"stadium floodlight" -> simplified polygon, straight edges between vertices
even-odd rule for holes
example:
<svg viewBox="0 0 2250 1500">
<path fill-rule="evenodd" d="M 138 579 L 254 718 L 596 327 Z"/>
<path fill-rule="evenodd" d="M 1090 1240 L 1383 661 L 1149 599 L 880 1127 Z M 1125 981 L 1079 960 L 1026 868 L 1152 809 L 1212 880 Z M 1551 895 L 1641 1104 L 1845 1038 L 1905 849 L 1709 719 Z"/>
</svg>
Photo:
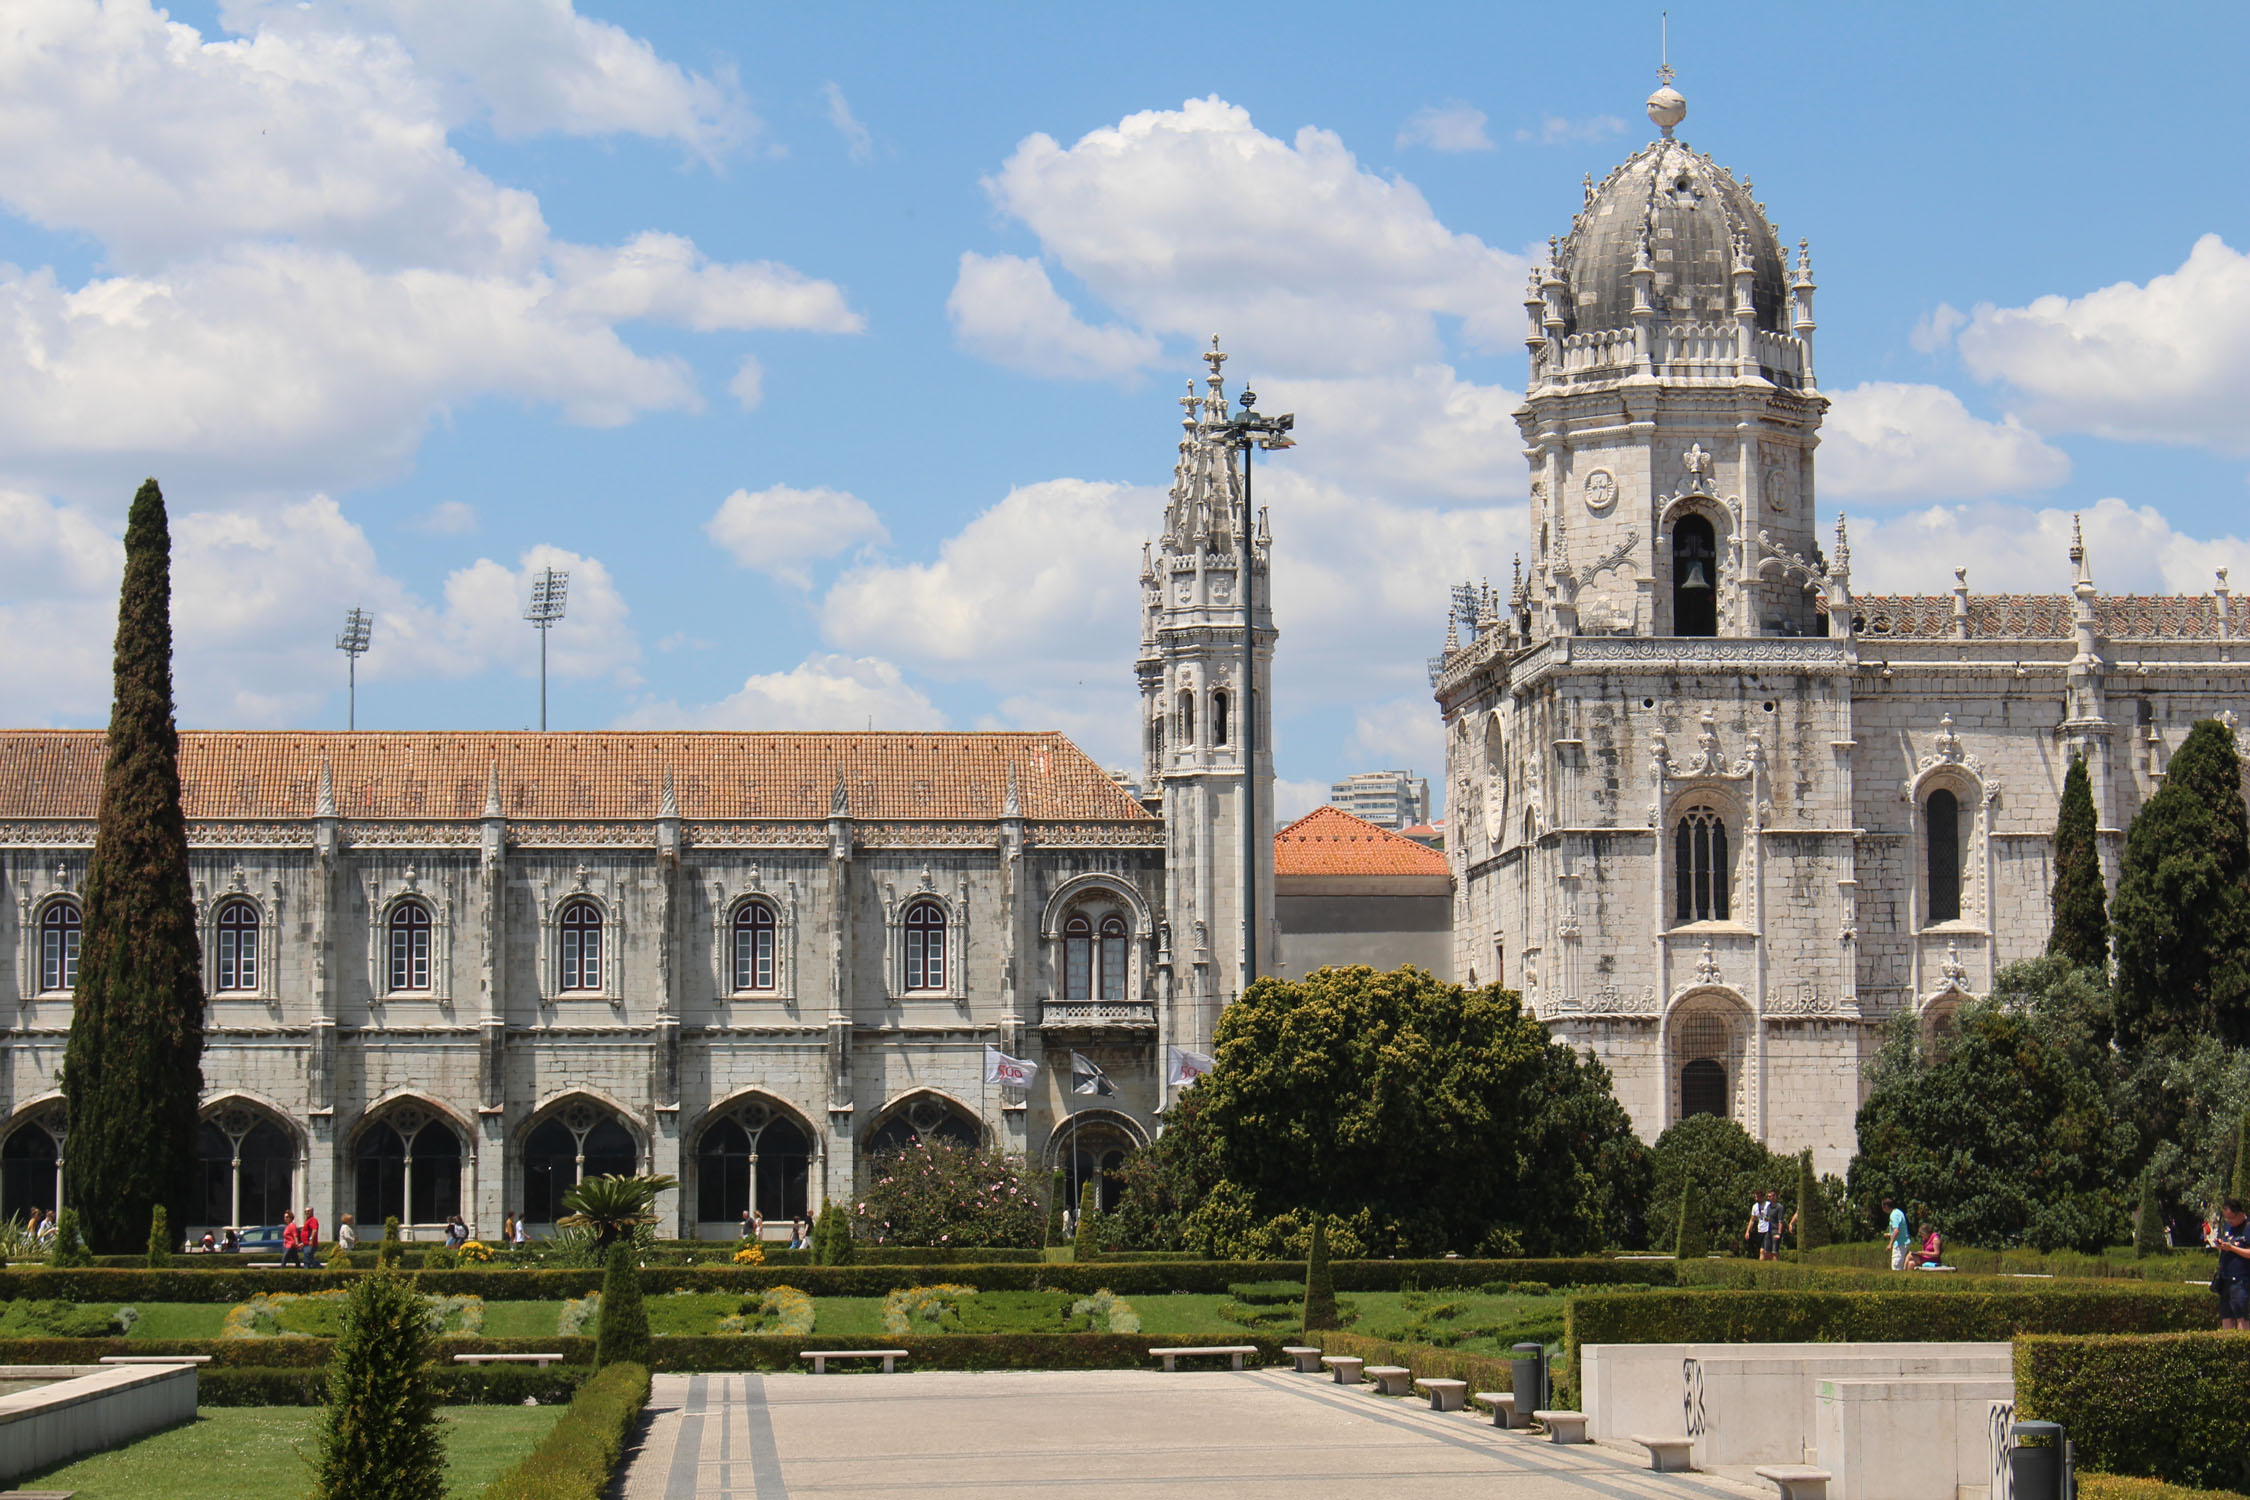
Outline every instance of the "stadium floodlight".
<svg viewBox="0 0 2250 1500">
<path fill-rule="evenodd" d="M 371 639 L 372 616 L 362 608 L 354 607 L 348 611 L 343 628 L 335 640 L 336 648 L 345 653 L 348 659 L 348 729 L 356 730 L 356 660 L 368 651 Z"/>
<path fill-rule="evenodd" d="M 533 576 L 530 599 L 524 618 L 534 624 L 540 635 L 540 727 L 543 732 L 548 728 L 547 702 L 547 633 L 565 614 L 569 576 L 567 571 L 546 567 Z"/>
</svg>

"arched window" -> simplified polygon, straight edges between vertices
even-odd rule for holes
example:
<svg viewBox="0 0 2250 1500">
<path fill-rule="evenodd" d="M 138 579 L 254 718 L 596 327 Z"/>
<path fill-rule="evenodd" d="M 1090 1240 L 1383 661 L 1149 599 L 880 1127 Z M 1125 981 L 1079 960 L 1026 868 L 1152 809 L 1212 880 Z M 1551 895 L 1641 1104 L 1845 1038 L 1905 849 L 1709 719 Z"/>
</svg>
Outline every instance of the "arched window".
<svg viewBox="0 0 2250 1500">
<path fill-rule="evenodd" d="M 1195 719 L 1194 696 L 1192 690 L 1183 688 L 1177 697 L 1180 732 L 1180 741 L 1183 746 L 1192 746 L 1195 741 Z"/>
<path fill-rule="evenodd" d="M 272 1122 L 256 1118 L 245 1111 L 227 1111 L 217 1119 L 204 1121 L 198 1130 L 198 1215 L 195 1227 L 219 1228 L 279 1224 L 283 1211 L 293 1206 L 292 1180 L 295 1154 L 285 1133 Z"/>
<path fill-rule="evenodd" d="M 1960 806 L 1954 792 L 1940 787 L 1929 794 L 1924 805 L 1927 861 L 1928 921 L 1933 923 L 1959 920 L 1961 912 Z"/>
<path fill-rule="evenodd" d="M 1066 1203 L 1076 1209 L 1085 1183 L 1095 1183 L 1097 1199 L 1101 1212 L 1113 1212 L 1123 1195 L 1122 1169 L 1139 1142 L 1115 1121 L 1097 1118 L 1060 1124 L 1050 1149 L 1056 1166 L 1065 1170 Z"/>
<path fill-rule="evenodd" d="M 919 1140 L 945 1140 L 973 1149 L 982 1145 L 982 1131 L 976 1122 L 945 1102 L 928 1096 L 921 1096 L 889 1115 L 867 1135 L 864 1149 L 870 1155 L 899 1150 Z"/>
<path fill-rule="evenodd" d="M 560 988 L 565 991 L 600 991 L 602 987 L 603 918 L 600 909 L 591 900 L 575 899 L 566 903 L 559 917 L 561 973 Z"/>
<path fill-rule="evenodd" d="M 1689 808 L 1681 817 L 1675 832 L 1676 920 L 1680 923 L 1728 919 L 1732 867 L 1725 824 L 1718 812 L 1705 804 Z"/>
<path fill-rule="evenodd" d="M 76 984 L 82 926 L 81 911 L 75 899 L 57 899 L 46 906 L 40 918 L 40 989 L 44 992 L 66 992 L 74 989 Z"/>
<path fill-rule="evenodd" d="M 1728 1112 L 1726 1069 L 1718 1059 L 1702 1058 L 1687 1062 L 1681 1069 L 1681 1114 L 1683 1118 L 1696 1115 L 1725 1116 Z"/>
<path fill-rule="evenodd" d="M 525 1216 L 534 1223 L 552 1223 L 568 1212 L 562 1201 L 565 1194 L 587 1177 L 607 1175 L 628 1176 L 637 1174 L 639 1159 L 635 1138 L 616 1118 L 580 1102 L 532 1130 L 524 1147 L 525 1181 Z"/>
<path fill-rule="evenodd" d="M 1094 941 L 1092 924 L 1082 913 L 1069 917 L 1064 929 L 1065 965 L 1065 999 L 1086 1000 L 1093 998 Z"/>
<path fill-rule="evenodd" d="M 1230 744 L 1230 695 L 1223 690 L 1216 690 L 1212 696 L 1212 741 L 1215 746 L 1224 746 Z"/>
<path fill-rule="evenodd" d="M 407 1108 L 363 1128 L 354 1152 L 356 1173 L 355 1218 L 364 1229 L 378 1234 L 386 1218 L 399 1217 L 403 1223 L 436 1224 L 460 1210 L 461 1140 L 448 1123 Z"/>
<path fill-rule="evenodd" d="M 55 1211 L 59 1209 L 61 1154 L 57 1139 L 41 1125 L 27 1119 L 0 1143 L 0 1223 L 10 1219 L 27 1220 L 33 1210 Z"/>
<path fill-rule="evenodd" d="M 704 1132 L 697 1150 L 699 1220 L 709 1223 L 736 1223 L 752 1206 L 769 1221 L 784 1221 L 808 1215 L 811 1143 L 805 1132 L 789 1118 L 761 1113 L 756 1107 L 741 1116 L 715 1120 Z"/>
<path fill-rule="evenodd" d="M 1672 541 L 1674 635 L 1685 637 L 1711 637 L 1717 635 L 1716 546 L 1715 531 L 1709 519 L 1689 514 L 1675 525 Z"/>
<path fill-rule="evenodd" d="M 760 901 L 749 901 L 739 908 L 734 919 L 734 988 L 738 991 L 771 990 L 775 988 L 775 916 L 771 907 Z"/>
<path fill-rule="evenodd" d="M 216 953 L 216 990 L 223 992 L 255 993 L 259 987 L 259 912 L 248 900 L 227 900 L 220 908 L 215 919 Z"/>
<path fill-rule="evenodd" d="M 432 922 L 429 908 L 417 900 L 405 900 L 394 905 L 389 918 L 389 991 L 428 991 L 431 987 Z"/>
<path fill-rule="evenodd" d="M 1122 1001 L 1126 996 L 1127 968 L 1126 925 L 1122 917 L 1113 914 L 1104 918 L 1101 927 L 1101 942 L 1099 962 L 1101 999 Z"/>
<path fill-rule="evenodd" d="M 906 967 L 905 986 L 908 991 L 944 991 L 946 987 L 946 914 L 938 902 L 923 900 L 910 906 L 905 916 Z"/>
<path fill-rule="evenodd" d="M 1672 1039 L 1672 1055 L 1678 1070 L 1679 1118 L 1701 1114 L 1732 1115 L 1728 1065 L 1733 1053 L 1733 1029 L 1722 1015 L 1705 1008 L 1680 1018 Z"/>
<path fill-rule="evenodd" d="M 1128 929 L 1124 919 L 1113 913 L 1102 917 L 1098 924 L 1084 913 L 1074 913 L 1064 923 L 1064 998 L 1070 1000 L 1123 1000 L 1126 996 L 1128 973 L 1127 944 Z"/>
</svg>

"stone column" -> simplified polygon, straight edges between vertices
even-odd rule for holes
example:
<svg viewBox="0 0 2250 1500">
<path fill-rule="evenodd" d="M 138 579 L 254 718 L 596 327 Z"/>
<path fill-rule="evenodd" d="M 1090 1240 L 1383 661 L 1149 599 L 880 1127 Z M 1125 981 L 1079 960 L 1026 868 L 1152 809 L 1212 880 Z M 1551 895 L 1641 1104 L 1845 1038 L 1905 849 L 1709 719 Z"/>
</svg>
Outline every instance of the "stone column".
<svg viewBox="0 0 2250 1500">
<path fill-rule="evenodd" d="M 473 1198 L 463 1206 L 479 1236 L 497 1237 L 505 1213 L 507 1113 L 506 1087 L 507 901 L 506 825 L 496 760 L 489 770 L 487 798 L 480 830 L 478 1030 L 479 1078 L 478 1130 L 473 1145 Z"/>
<path fill-rule="evenodd" d="M 829 964 L 826 1051 L 826 1083 L 828 1128 L 821 1197 L 849 1203 L 854 1189 L 854 1119 L 855 1091 L 852 1066 L 853 982 L 851 963 L 854 952 L 850 878 L 854 836 L 848 793 L 839 773 L 828 823 Z"/>
</svg>

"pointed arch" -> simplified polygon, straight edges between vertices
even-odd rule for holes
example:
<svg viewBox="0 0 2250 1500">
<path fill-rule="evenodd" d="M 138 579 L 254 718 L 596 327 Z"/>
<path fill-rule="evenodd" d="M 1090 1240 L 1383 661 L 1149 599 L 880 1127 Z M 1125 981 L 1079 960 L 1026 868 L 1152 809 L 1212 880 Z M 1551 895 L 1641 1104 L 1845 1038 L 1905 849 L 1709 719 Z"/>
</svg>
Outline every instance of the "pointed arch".
<svg viewBox="0 0 2250 1500">
<path fill-rule="evenodd" d="M 689 1136 L 688 1168 L 693 1180 L 687 1184 L 699 1224 L 747 1234 L 745 1220 L 753 1211 L 772 1226 L 811 1216 L 824 1157 L 823 1133 L 816 1129 L 809 1114 L 773 1093 L 752 1087 L 731 1094 L 700 1116 Z"/>
<path fill-rule="evenodd" d="M 873 1115 L 859 1140 L 862 1155 L 895 1149 L 921 1136 L 943 1137 L 978 1149 L 989 1142 L 989 1133 L 978 1110 L 952 1095 L 936 1088 L 919 1087 L 892 1097 Z"/>
</svg>

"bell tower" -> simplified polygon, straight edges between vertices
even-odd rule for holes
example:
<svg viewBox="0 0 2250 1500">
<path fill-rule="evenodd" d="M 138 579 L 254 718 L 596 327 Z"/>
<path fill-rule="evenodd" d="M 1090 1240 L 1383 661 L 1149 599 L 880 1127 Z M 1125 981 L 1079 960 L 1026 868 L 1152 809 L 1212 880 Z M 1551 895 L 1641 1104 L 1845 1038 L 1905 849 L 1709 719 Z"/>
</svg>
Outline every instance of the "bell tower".
<svg viewBox="0 0 2250 1500">
<path fill-rule="evenodd" d="M 1223 383 L 1224 354 L 1213 337 L 1202 394 L 1188 382 L 1175 469 L 1159 541 L 1144 545 L 1141 579 L 1142 633 L 1137 664 L 1143 732 L 1143 786 L 1160 801 L 1168 842 L 1165 917 L 1173 986 L 1166 1036 L 1172 1044 L 1206 1050 L 1218 1012 L 1243 989 L 1246 931 L 1254 936 L 1256 973 L 1270 973 L 1273 929 L 1271 667 L 1276 636 L 1270 605 L 1271 542 L 1264 513 L 1251 514 L 1228 425 L 1234 417 Z M 1253 888 L 1251 921 L 1244 923 L 1245 873 Z"/>
</svg>

